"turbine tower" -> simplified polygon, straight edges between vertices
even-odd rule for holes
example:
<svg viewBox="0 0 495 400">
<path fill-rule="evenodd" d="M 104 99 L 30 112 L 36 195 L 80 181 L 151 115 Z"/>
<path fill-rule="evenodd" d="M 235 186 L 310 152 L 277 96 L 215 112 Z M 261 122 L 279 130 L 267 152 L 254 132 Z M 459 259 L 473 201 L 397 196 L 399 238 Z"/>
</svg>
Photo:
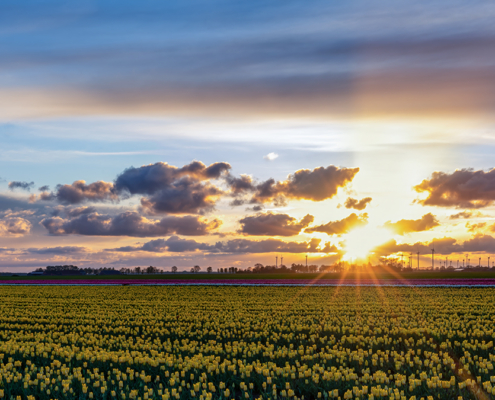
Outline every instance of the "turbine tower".
<svg viewBox="0 0 495 400">
<path fill-rule="evenodd" d="M 434 248 L 431 249 L 432 253 L 432 270 L 434 270 L 434 252 L 435 252 Z"/>
<path fill-rule="evenodd" d="M 420 253 L 418 250 L 417 255 L 417 268 L 419 272 L 419 257 Z"/>
</svg>

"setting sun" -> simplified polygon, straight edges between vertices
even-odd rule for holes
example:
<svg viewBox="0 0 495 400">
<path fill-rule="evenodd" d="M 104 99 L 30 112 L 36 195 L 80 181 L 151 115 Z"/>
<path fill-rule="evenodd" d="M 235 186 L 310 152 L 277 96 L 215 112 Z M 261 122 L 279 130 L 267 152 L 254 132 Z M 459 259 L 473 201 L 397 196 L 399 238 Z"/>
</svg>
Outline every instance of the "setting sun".
<svg viewBox="0 0 495 400">
<path fill-rule="evenodd" d="M 372 250 L 379 245 L 389 239 L 390 235 L 385 229 L 368 225 L 362 228 L 359 228 L 350 232 L 345 240 L 345 244 L 344 248 L 345 254 L 342 258 L 346 261 L 359 261 L 361 262 L 372 256 Z"/>
</svg>

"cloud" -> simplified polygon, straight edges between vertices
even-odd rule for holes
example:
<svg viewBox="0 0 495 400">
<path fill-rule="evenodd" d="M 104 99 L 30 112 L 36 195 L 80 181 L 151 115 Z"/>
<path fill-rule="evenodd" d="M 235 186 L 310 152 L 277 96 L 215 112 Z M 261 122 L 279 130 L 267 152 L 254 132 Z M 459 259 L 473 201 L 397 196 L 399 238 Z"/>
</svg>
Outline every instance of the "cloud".
<svg viewBox="0 0 495 400">
<path fill-rule="evenodd" d="M 268 213 L 258 214 L 252 216 L 248 216 L 240 220 L 241 227 L 238 232 L 246 235 L 261 236 L 292 236 L 297 235 L 315 219 L 312 215 L 307 215 L 299 221 L 292 217 L 286 214 L 276 214 L 269 212 Z"/>
<path fill-rule="evenodd" d="M 226 242 L 218 242 L 213 246 L 218 252 L 225 253 L 270 253 L 274 252 L 295 253 L 316 253 L 325 251 L 328 252 L 337 252 L 337 247 L 329 245 L 322 248 L 319 247 L 321 240 L 317 239 L 312 239 L 306 242 L 286 242 L 281 240 L 273 239 L 260 240 L 258 241 L 246 239 L 234 239 Z"/>
<path fill-rule="evenodd" d="M 11 217 L 0 220 L 0 236 L 23 236 L 29 234 L 31 230 L 32 226 L 31 222 L 24 218 L 18 217 Z"/>
<path fill-rule="evenodd" d="M 319 167 L 312 170 L 305 169 L 296 171 L 294 174 L 290 174 L 285 181 L 276 181 L 271 178 L 261 183 L 257 183 L 249 177 L 243 177 L 241 181 L 237 178 L 228 178 L 227 181 L 230 185 L 234 196 L 252 193 L 252 197 L 248 201 L 252 204 L 260 204 L 273 202 L 274 204 L 283 205 L 290 199 L 301 200 L 322 201 L 334 197 L 337 193 L 338 189 L 344 187 L 351 182 L 359 170 L 359 168 L 341 168 L 331 165 L 327 167 Z M 239 204 L 245 204 L 241 200 Z"/>
<path fill-rule="evenodd" d="M 474 213 L 470 211 L 463 211 L 449 216 L 449 219 L 453 220 L 454 219 L 462 219 L 460 218 L 466 219 L 470 218 L 474 216 Z"/>
<path fill-rule="evenodd" d="M 78 207 L 76 208 L 70 209 L 66 211 L 67 215 L 71 218 L 74 218 L 84 214 L 92 214 L 97 212 L 96 208 L 94 207 Z"/>
<path fill-rule="evenodd" d="M 66 184 L 62 185 L 57 185 L 56 192 L 51 194 L 45 192 L 40 195 L 40 200 L 51 200 L 55 199 L 64 204 L 78 204 L 87 201 L 99 202 L 111 200 L 112 201 L 117 201 L 118 197 L 113 188 L 113 184 L 108 182 L 99 181 L 88 184 L 83 180 L 74 181 L 71 185 Z"/>
<path fill-rule="evenodd" d="M 141 246 L 127 246 L 114 249 L 107 249 L 107 251 L 130 252 L 138 251 L 155 252 L 193 252 L 199 250 L 209 250 L 211 245 L 203 243 L 199 243 L 194 240 L 188 239 L 182 239 L 176 236 L 172 236 L 167 239 L 158 239 L 147 242 Z"/>
<path fill-rule="evenodd" d="M 350 197 L 345 201 L 344 205 L 347 209 L 351 209 L 361 210 L 365 209 L 368 204 L 372 201 L 372 197 L 367 197 L 360 200 L 358 200 Z"/>
<path fill-rule="evenodd" d="M 148 212 L 153 214 L 164 213 L 195 213 L 202 214 L 213 209 L 216 201 L 224 192 L 208 181 L 224 177 L 231 167 L 228 163 L 222 162 L 214 163 L 208 166 L 198 161 L 194 161 L 180 168 L 161 162 L 147 165 L 137 168 L 132 167 L 119 174 L 114 182 L 99 181 L 88 184 L 83 180 L 79 180 L 70 185 L 58 185 L 53 193 L 44 192 L 39 195 L 40 200 L 56 200 L 63 204 L 79 204 L 85 202 L 119 201 L 133 195 L 144 195 L 141 199 L 141 206 Z"/>
<path fill-rule="evenodd" d="M 223 193 L 219 188 L 208 183 L 199 183 L 188 178 L 184 178 L 169 187 L 161 190 L 150 196 L 141 199 L 141 205 L 145 211 L 152 214 L 169 213 L 177 214 L 186 213 L 192 213 L 203 214 L 213 210 L 216 202 Z"/>
<path fill-rule="evenodd" d="M 465 226 L 466 226 L 468 232 L 476 232 L 480 230 L 482 230 L 486 227 L 487 223 L 485 222 L 476 223 L 472 224 L 468 222 L 467 222 Z"/>
<path fill-rule="evenodd" d="M 127 115 L 131 112 L 140 113 L 221 115 L 239 113 L 283 116 L 316 115 L 327 118 L 337 115 L 353 115 L 358 101 L 360 112 L 370 116 L 410 114 L 457 115 L 463 111 L 490 113 L 493 109 L 494 80 L 492 71 L 494 39 L 490 24 L 493 13 L 489 3 L 479 3 L 469 12 L 460 4 L 451 6 L 441 21 L 423 16 L 435 16 L 442 8 L 438 1 L 427 4 L 419 14 L 415 4 L 407 5 L 398 12 L 390 12 L 385 1 L 363 15 L 363 10 L 321 2 L 297 7 L 290 3 L 275 9 L 257 2 L 249 9 L 224 2 L 217 8 L 226 10 L 215 17 L 214 35 L 204 35 L 213 28 L 208 23 L 213 19 L 199 17 L 212 12 L 201 7 L 161 8 L 145 5 L 137 9 L 127 5 L 118 24 L 111 23 L 116 16 L 103 8 L 74 18 L 69 27 L 54 6 L 45 5 L 46 11 L 32 5 L 34 17 L 13 9 L 3 10 L 5 31 L 12 32 L 13 41 L 2 48 L 3 67 L 9 76 L 9 89 L 0 93 L 1 108 L 6 118 L 82 114 Z M 25 23 L 41 41 L 34 49 L 19 29 Z M 104 34 L 78 41 L 84 25 Z M 47 11 L 54 22 L 50 27 L 36 24 Z M 146 34 L 138 35 L 132 21 L 136 21 Z M 128 45 L 122 48 L 112 37 L 120 37 Z M 170 29 L 182 40 L 171 40 Z M 152 43 L 146 39 L 151 36 L 156 38 Z M 19 99 L 26 102 L 19 107 Z"/>
<path fill-rule="evenodd" d="M 47 185 L 45 185 L 40 187 L 39 186 L 38 191 L 43 192 L 49 191 L 49 186 Z"/>
<path fill-rule="evenodd" d="M 65 255 L 81 253 L 89 253 L 91 250 L 85 247 L 75 246 L 60 246 L 56 247 L 32 248 L 26 249 L 26 252 L 31 254 L 46 255 Z"/>
<path fill-rule="evenodd" d="M 413 232 L 417 232 L 426 231 L 440 225 L 438 221 L 434 215 L 430 213 L 423 215 L 421 219 L 415 220 L 408 220 L 404 219 L 393 223 L 391 221 L 387 221 L 384 225 L 384 227 L 390 229 L 397 234 L 402 235 Z"/>
<path fill-rule="evenodd" d="M 180 184 L 183 178 L 188 178 L 189 184 L 192 184 L 213 179 L 218 179 L 224 174 L 230 170 L 231 166 L 225 162 L 220 162 L 214 163 L 207 167 L 206 165 L 199 161 L 194 161 L 180 168 L 161 162 L 143 166 L 136 168 L 132 167 L 127 169 L 116 178 L 115 183 L 115 189 L 119 192 L 126 191 L 132 195 L 137 194 L 152 195 L 163 190 L 168 190 Z"/>
<path fill-rule="evenodd" d="M 263 157 L 264 159 L 268 161 L 272 161 L 279 157 L 280 156 L 276 153 L 272 152 L 268 154 Z"/>
<path fill-rule="evenodd" d="M 141 206 L 144 211 L 150 214 L 203 214 L 213 210 L 218 199 L 224 196 L 235 197 L 230 205 L 236 206 L 248 203 L 258 205 L 271 202 L 276 205 L 284 205 L 290 199 L 301 199 L 319 201 L 331 198 L 336 195 L 338 188 L 344 187 L 353 179 L 359 168 L 318 167 L 313 170 L 299 170 L 288 176 L 287 180 L 277 182 L 273 178 L 257 184 L 248 174 L 235 177 L 229 173 L 231 166 L 225 162 L 217 162 L 207 166 L 197 160 L 180 168 L 161 162 L 138 167 L 130 167 L 117 176 L 114 183 L 99 181 L 88 184 L 83 180 L 76 181 L 70 185 L 58 185 L 53 193 L 44 192 L 39 195 L 40 200 L 56 200 L 63 204 L 78 204 L 88 201 L 96 202 L 115 201 L 135 195 L 142 195 Z M 215 184 L 214 180 L 220 180 L 228 185 L 229 191 L 225 191 Z"/>
<path fill-rule="evenodd" d="M 224 242 L 218 242 L 214 244 L 199 243 L 193 240 L 189 240 L 181 239 L 175 235 L 167 239 L 158 239 L 150 241 L 140 246 L 128 246 L 112 249 L 107 249 L 107 251 L 125 252 L 141 251 L 156 252 L 192 252 L 200 250 L 210 253 L 243 254 L 256 253 L 338 253 L 339 249 L 335 246 L 327 242 L 320 248 L 321 239 L 312 239 L 306 242 L 287 242 L 276 239 L 257 240 L 241 239 L 235 239 Z"/>
<path fill-rule="evenodd" d="M 368 222 L 368 214 L 364 213 L 359 216 L 353 213 L 347 217 L 341 220 L 336 221 L 332 221 L 326 224 L 304 229 L 306 233 L 311 233 L 318 232 L 325 233 L 329 235 L 339 235 L 347 233 L 352 230 L 359 227 L 365 226 Z"/>
<path fill-rule="evenodd" d="M 110 236 L 127 236 L 142 237 L 165 236 L 173 234 L 177 234 L 189 236 L 198 236 L 207 234 L 221 225 L 221 221 L 215 219 L 210 221 L 194 216 L 185 216 L 181 217 L 173 216 L 168 216 L 158 220 L 148 219 L 135 212 L 129 211 L 114 216 L 106 215 L 102 215 L 95 212 L 89 213 L 81 213 L 78 217 L 71 219 L 64 219 L 60 217 L 45 218 L 40 222 L 48 231 L 51 235 L 63 235 L 72 234 L 87 235 Z"/>
<path fill-rule="evenodd" d="M 434 172 L 430 179 L 425 179 L 418 185 L 413 188 L 418 192 L 428 192 L 427 199 L 417 201 L 424 206 L 435 206 L 465 208 L 480 208 L 490 206 L 495 200 L 495 168 L 487 172 L 482 170 L 464 169 L 460 169 L 450 174 L 442 172 Z"/>
<path fill-rule="evenodd" d="M 479 234 L 461 243 L 456 239 L 450 237 L 436 238 L 429 242 L 417 242 L 413 244 L 398 244 L 395 240 L 391 240 L 377 247 L 373 250 L 376 255 L 381 256 L 385 256 L 400 252 L 409 253 L 413 253 L 420 252 L 420 254 L 431 254 L 431 249 L 435 249 L 435 254 L 447 255 L 454 254 L 481 252 L 491 254 L 495 253 L 495 240 L 492 236 Z"/>
<path fill-rule="evenodd" d="M 17 188 L 28 191 L 34 186 L 34 182 L 26 182 L 16 181 L 12 181 L 10 182 L 9 182 L 8 186 L 10 190 L 13 190 Z"/>
</svg>

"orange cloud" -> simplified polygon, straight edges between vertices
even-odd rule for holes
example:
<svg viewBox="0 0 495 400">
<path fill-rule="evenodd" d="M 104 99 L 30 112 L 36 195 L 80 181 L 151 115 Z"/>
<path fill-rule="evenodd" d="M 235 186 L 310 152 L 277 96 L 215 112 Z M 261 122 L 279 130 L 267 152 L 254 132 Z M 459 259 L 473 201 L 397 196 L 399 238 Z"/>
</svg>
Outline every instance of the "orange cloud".
<svg viewBox="0 0 495 400">
<path fill-rule="evenodd" d="M 310 228 L 305 229 L 305 233 L 311 233 L 318 232 L 325 233 L 329 235 L 339 235 L 347 233 L 353 229 L 358 227 L 365 226 L 368 222 L 368 214 L 364 213 L 359 216 L 353 213 L 347 217 L 341 220 L 336 221 L 332 221 L 326 224 Z"/>
<path fill-rule="evenodd" d="M 419 232 L 429 230 L 435 227 L 440 225 L 436 218 L 433 214 L 429 213 L 424 215 L 423 215 L 421 219 L 415 220 L 408 220 L 404 219 L 393 223 L 391 221 L 387 221 L 383 226 L 390 229 L 397 234 L 402 235 L 413 232 Z"/>
<path fill-rule="evenodd" d="M 344 206 L 348 209 L 355 209 L 360 211 L 366 208 L 367 205 L 372 201 L 372 197 L 367 197 L 360 200 L 358 200 L 350 197 L 345 201 Z"/>
</svg>

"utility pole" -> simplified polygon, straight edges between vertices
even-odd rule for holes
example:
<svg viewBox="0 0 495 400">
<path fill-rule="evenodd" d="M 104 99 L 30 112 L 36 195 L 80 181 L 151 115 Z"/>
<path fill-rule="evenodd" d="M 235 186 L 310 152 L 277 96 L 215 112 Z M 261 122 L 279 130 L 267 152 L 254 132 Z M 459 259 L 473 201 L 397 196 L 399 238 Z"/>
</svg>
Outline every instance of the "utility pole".
<svg viewBox="0 0 495 400">
<path fill-rule="evenodd" d="M 278 256 L 276 256 L 276 267 L 278 267 Z"/>
<path fill-rule="evenodd" d="M 434 252 L 435 252 L 434 248 L 431 249 L 432 253 L 432 270 L 434 270 Z"/>
<path fill-rule="evenodd" d="M 418 250 L 417 255 L 417 268 L 419 272 L 419 256 L 420 254 Z"/>
</svg>

